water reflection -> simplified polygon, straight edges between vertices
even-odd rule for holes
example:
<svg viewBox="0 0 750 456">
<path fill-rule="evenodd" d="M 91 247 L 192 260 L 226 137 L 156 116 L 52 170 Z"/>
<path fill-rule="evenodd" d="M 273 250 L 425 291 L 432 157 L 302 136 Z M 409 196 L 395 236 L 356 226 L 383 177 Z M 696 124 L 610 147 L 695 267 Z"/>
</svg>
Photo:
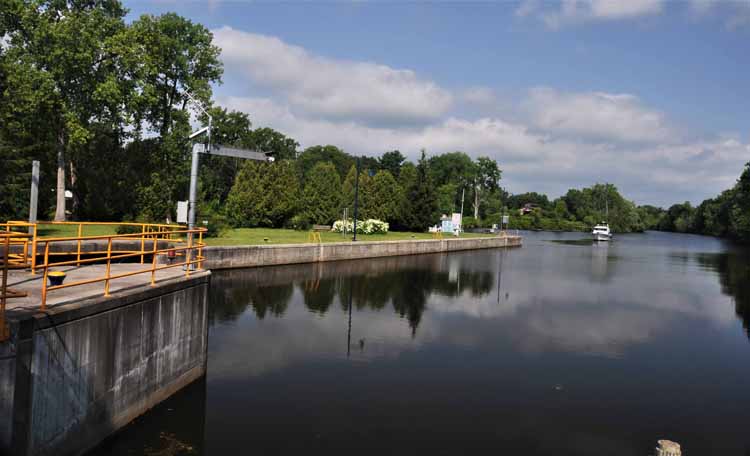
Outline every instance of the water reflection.
<svg viewBox="0 0 750 456">
<path fill-rule="evenodd" d="M 258 318 L 262 320 L 268 316 L 283 317 L 296 288 L 302 295 L 305 307 L 310 311 L 324 316 L 337 301 L 342 310 L 348 311 L 350 301 L 356 309 L 382 310 L 389 306 L 402 318 L 406 319 L 414 336 L 419 325 L 428 300 L 432 295 L 454 297 L 464 294 L 476 298 L 488 295 L 495 285 L 492 272 L 485 270 L 473 270 L 459 258 L 442 255 L 426 255 L 409 257 L 376 259 L 362 262 L 294 265 L 277 268 L 273 271 L 269 268 L 227 271 L 215 275 L 212 280 L 211 302 L 216 304 L 211 323 L 235 320 L 242 315 L 246 308 L 251 307 Z"/>
<path fill-rule="evenodd" d="M 527 234 L 522 250 L 494 250 L 216 272 L 212 277 L 206 439 L 201 454 L 219 455 L 249 452 L 260 454 L 484 454 L 488 448 L 503 455 L 649 455 L 658 437 L 680 441 L 686 454 L 748 454 L 750 439 L 747 435 L 750 371 L 747 331 L 750 288 L 748 255 L 719 241 L 705 238 L 654 233 L 621 236 L 611 244 L 595 244 L 574 234 Z M 173 432 L 169 426 L 156 426 L 152 441 L 159 442 L 159 432 Z"/>
<path fill-rule="evenodd" d="M 750 257 L 747 250 L 739 249 L 735 251 L 724 253 L 703 253 L 695 255 L 695 261 L 704 268 L 714 270 L 718 273 L 722 292 L 727 295 L 732 297 L 735 305 L 735 312 L 742 322 L 746 333 L 750 338 Z"/>
</svg>

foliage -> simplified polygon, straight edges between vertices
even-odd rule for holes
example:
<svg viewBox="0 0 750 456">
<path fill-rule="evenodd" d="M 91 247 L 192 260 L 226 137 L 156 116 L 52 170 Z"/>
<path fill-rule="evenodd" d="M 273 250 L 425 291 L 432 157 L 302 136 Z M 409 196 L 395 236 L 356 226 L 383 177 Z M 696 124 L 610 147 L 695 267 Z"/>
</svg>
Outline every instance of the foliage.
<svg viewBox="0 0 750 456">
<path fill-rule="evenodd" d="M 328 224 L 336 218 L 340 206 L 341 188 L 340 176 L 332 162 L 318 162 L 310 171 L 306 177 L 304 189 L 302 197 L 302 214 L 309 221 L 315 224 Z"/>
<path fill-rule="evenodd" d="M 750 242 L 750 163 L 747 163 L 737 183 L 731 188 L 725 191 L 715 198 L 707 199 L 695 208 L 688 202 L 671 206 L 662 216 L 659 220 L 657 228 L 666 231 L 683 232 L 728 237 L 743 242 Z"/>
<path fill-rule="evenodd" d="M 299 191 L 299 186 L 294 163 L 288 160 L 284 160 L 272 164 L 264 162 L 250 161 L 245 162 L 239 172 L 227 199 L 227 213 L 235 226 L 255 226 L 280 227 L 295 214 L 298 207 Z"/>
<path fill-rule="evenodd" d="M 405 162 L 406 158 L 401 152 L 397 150 L 392 150 L 384 153 L 378 160 L 378 162 L 380 169 L 388 171 L 393 176 L 397 178 L 399 176 L 402 164 Z"/>
<path fill-rule="evenodd" d="M 402 191 L 393 175 L 387 170 L 378 171 L 372 178 L 366 178 L 364 185 L 360 190 L 362 197 L 363 206 L 360 212 L 360 217 L 367 218 L 385 220 L 393 220 L 397 213 Z"/>
<path fill-rule="evenodd" d="M 439 217 L 435 187 L 431 175 L 430 162 L 427 160 L 425 151 L 423 149 L 421 157 L 416 168 L 416 175 L 412 182 L 403 190 L 406 196 L 403 207 L 403 211 L 400 218 L 404 226 L 408 229 L 414 231 L 423 231 L 436 223 Z"/>
<path fill-rule="evenodd" d="M 311 169 L 319 162 L 332 162 L 342 179 L 354 164 L 354 158 L 347 154 L 336 146 L 330 145 L 323 146 L 318 145 L 306 148 L 298 157 L 296 162 L 299 170 L 300 176 L 306 176 Z"/>
</svg>

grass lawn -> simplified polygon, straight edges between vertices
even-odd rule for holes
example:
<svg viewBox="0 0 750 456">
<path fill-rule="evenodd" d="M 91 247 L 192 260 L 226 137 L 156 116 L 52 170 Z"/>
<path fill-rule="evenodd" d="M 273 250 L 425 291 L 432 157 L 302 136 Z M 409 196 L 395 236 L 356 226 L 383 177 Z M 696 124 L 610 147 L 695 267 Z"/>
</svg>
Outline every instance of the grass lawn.
<svg viewBox="0 0 750 456">
<path fill-rule="evenodd" d="M 286 229 L 256 228 L 240 228 L 228 231 L 219 237 L 206 239 L 207 245 L 244 245 L 267 244 L 284 244 L 307 243 L 309 232 Z M 434 239 L 431 233 L 393 232 L 385 234 L 371 235 L 357 234 L 358 241 L 389 241 L 419 239 Z M 321 232 L 321 242 L 347 242 L 352 239 L 350 234 L 345 237 L 339 233 L 327 232 Z M 484 237 L 493 235 L 466 233 L 460 237 Z"/>
<path fill-rule="evenodd" d="M 240 228 L 230 230 L 215 238 L 205 238 L 207 245 L 246 245 L 269 244 L 292 244 L 308 242 L 309 231 L 300 231 L 288 229 L 260 228 Z M 394 232 L 385 234 L 369 235 L 358 234 L 357 239 L 361 241 L 389 241 L 419 239 L 433 239 L 432 233 Z M 77 237 L 77 225 L 39 225 L 38 234 L 43 237 Z M 116 234 L 117 225 L 83 226 L 83 236 L 99 236 Z M 326 243 L 335 242 L 349 242 L 353 235 L 349 234 L 345 237 L 339 233 L 327 232 L 321 232 L 321 240 Z M 492 236 L 487 234 L 463 233 L 461 238 Z"/>
</svg>

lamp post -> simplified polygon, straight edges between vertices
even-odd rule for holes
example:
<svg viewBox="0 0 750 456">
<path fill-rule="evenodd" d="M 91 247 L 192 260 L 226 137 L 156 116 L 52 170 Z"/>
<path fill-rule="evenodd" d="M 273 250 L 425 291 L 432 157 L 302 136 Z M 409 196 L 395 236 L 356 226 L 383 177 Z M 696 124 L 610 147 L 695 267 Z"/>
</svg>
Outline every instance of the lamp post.
<svg viewBox="0 0 750 456">
<path fill-rule="evenodd" d="M 360 165 L 360 159 L 358 156 L 356 159 L 356 166 L 355 189 L 354 214 L 354 233 L 352 241 L 357 241 L 357 230 L 358 208 L 358 189 L 359 185 Z"/>
</svg>

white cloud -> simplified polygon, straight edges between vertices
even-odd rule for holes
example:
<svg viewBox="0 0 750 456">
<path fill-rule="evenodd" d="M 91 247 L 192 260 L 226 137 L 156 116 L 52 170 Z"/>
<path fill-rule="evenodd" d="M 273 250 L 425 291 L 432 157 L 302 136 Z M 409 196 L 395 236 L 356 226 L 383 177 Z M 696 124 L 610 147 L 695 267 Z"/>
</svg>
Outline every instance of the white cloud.
<svg viewBox="0 0 750 456">
<path fill-rule="evenodd" d="M 216 31 L 218 43 L 224 48 L 223 56 L 229 79 L 264 89 L 261 95 L 240 97 L 221 88 L 216 94 L 219 105 L 248 113 L 255 126 L 269 126 L 296 139 L 304 147 L 320 144 L 334 144 L 353 154 L 379 155 L 386 150 L 399 149 L 414 161 L 423 147 L 431 154 L 462 150 L 474 157 L 485 155 L 496 159 L 504 171 L 503 184 L 510 192 L 539 191 L 555 197 L 569 189 L 603 181 L 613 183 L 628 197 L 642 203 L 665 205 L 688 199 L 696 203 L 731 186 L 750 157 L 750 146 L 735 136 L 688 140 L 657 110 L 645 105 L 636 95 L 600 92 L 567 92 L 545 87 L 523 92 L 521 102 L 500 103 L 494 90 L 484 87 L 460 87 L 450 91 L 408 70 L 398 70 L 372 63 L 328 59 L 270 37 L 223 28 Z"/>
<path fill-rule="evenodd" d="M 535 16 L 539 18 L 550 28 L 558 28 L 565 25 L 587 22 L 630 19 L 638 17 L 657 14 L 663 10 L 663 0 L 564 0 L 559 3 L 548 4 L 535 0 L 524 0 L 516 11 L 517 15 L 521 17 L 530 16 Z"/>
<path fill-rule="evenodd" d="M 418 124 L 433 121 L 446 113 L 451 106 L 453 97 L 449 92 L 431 81 L 420 78 L 411 70 L 395 69 L 387 66 L 369 62 L 338 60 L 315 55 L 300 47 L 288 44 L 277 38 L 235 30 L 228 26 L 213 31 L 216 44 L 222 48 L 222 59 L 229 70 L 238 72 L 252 82 L 272 89 L 285 98 L 293 110 L 331 119 L 345 119 L 363 123 L 396 124 Z"/>
<path fill-rule="evenodd" d="M 535 88 L 530 91 L 529 98 L 524 104 L 535 124 L 544 130 L 618 141 L 673 141 L 675 134 L 667 125 L 663 114 L 645 107 L 636 96 L 625 94 L 614 94 L 597 92 L 577 93 L 560 92 L 550 88 Z"/>
</svg>

